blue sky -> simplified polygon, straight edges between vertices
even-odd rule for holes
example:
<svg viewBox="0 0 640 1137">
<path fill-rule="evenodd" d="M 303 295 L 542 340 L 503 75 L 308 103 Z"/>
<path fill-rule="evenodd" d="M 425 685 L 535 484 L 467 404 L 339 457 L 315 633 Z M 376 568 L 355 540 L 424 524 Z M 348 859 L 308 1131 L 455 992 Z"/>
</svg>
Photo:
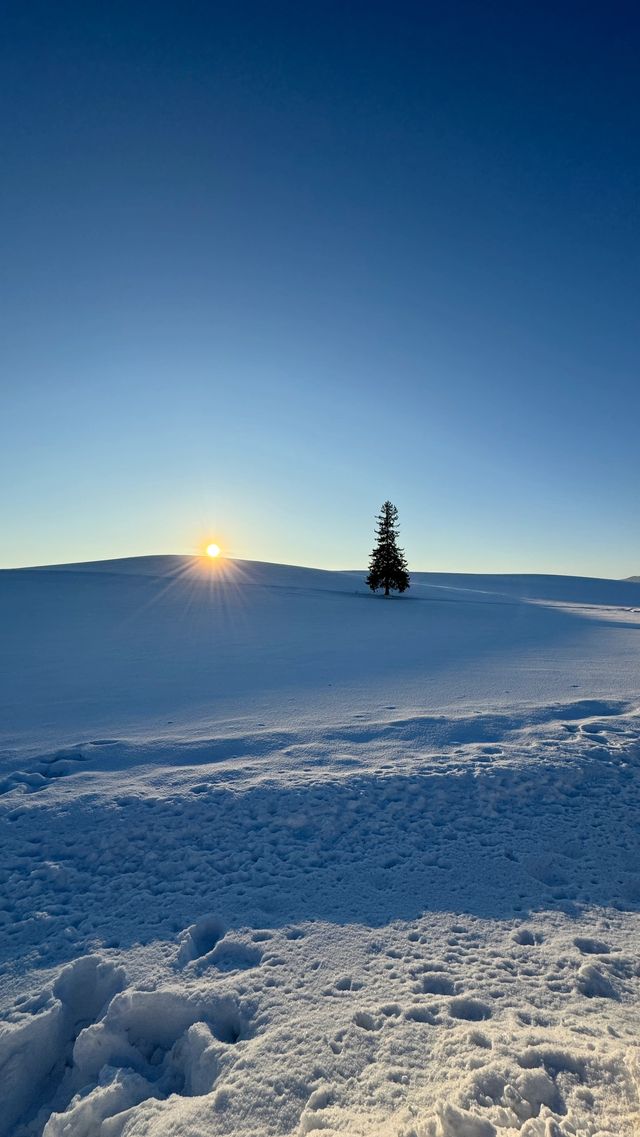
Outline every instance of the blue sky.
<svg viewBox="0 0 640 1137">
<path fill-rule="evenodd" d="M 425 570 L 561 572 L 619 576 L 640 572 L 639 307 L 640 74 L 637 65 L 640 18 L 634 4 L 392 3 L 184 3 L 8 5 L 0 54 L 3 83 L 1 211 L 0 459 L 3 490 L 0 563 L 5 566 L 197 549 L 209 537 L 235 556 L 334 567 L 364 566 L 371 546 L 374 516 L 385 497 L 397 503 L 410 567 Z"/>
</svg>

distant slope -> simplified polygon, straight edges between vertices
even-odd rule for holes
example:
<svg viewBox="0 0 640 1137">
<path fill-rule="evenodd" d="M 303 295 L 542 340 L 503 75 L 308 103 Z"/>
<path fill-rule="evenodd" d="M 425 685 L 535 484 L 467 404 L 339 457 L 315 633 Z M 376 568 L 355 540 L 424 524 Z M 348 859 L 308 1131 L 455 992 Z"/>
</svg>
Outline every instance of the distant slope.
<svg viewBox="0 0 640 1137">
<path fill-rule="evenodd" d="M 203 556 L 155 555 L 36 567 L 32 569 L 3 570 L 7 572 L 103 573 L 175 579 L 205 574 L 212 581 L 264 587 L 301 588 L 368 593 L 365 570 L 328 570 L 268 562 L 228 559 L 215 561 Z M 634 608 L 640 604 L 640 577 L 631 577 L 624 580 L 539 574 L 490 574 L 444 573 L 411 571 L 411 589 L 403 598 L 472 599 L 483 602 L 499 599 L 530 601 L 534 600 L 573 605 L 609 605 Z"/>
<path fill-rule="evenodd" d="M 579 605 L 606 605 L 635 607 L 640 605 L 640 589 L 637 581 L 539 574 L 461 574 L 423 573 L 412 573 L 412 582 L 434 586 L 487 592 L 528 601 L 533 600 Z"/>
<path fill-rule="evenodd" d="M 640 645 L 640 587 L 637 583 L 563 577 L 414 573 L 409 593 L 387 600 L 368 591 L 363 572 L 341 572 L 249 561 L 217 561 L 195 557 L 156 556 L 0 572 L 0 749 L 41 746 L 88 738 L 197 733 L 225 721 L 235 730 L 236 724 L 349 720 L 356 714 L 419 713 L 455 706 L 574 698 L 585 688 L 604 698 L 635 698 L 638 690 L 637 650 Z"/>
<path fill-rule="evenodd" d="M 5 570 L 14 572 L 99 573 L 178 579 L 189 576 L 199 576 L 214 581 L 227 583 L 240 581 L 246 585 L 305 587 L 345 588 L 345 574 L 336 571 L 265 562 L 226 558 L 214 559 L 203 556 L 153 555 L 69 564 L 37 566 L 33 569 Z M 364 588 L 364 578 L 361 582 Z"/>
</svg>

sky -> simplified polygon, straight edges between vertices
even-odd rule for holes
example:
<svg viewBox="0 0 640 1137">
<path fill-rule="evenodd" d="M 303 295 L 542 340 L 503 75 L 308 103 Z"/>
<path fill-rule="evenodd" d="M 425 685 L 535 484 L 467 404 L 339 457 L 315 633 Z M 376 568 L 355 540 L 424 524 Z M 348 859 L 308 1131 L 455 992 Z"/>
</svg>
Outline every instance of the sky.
<svg viewBox="0 0 640 1137">
<path fill-rule="evenodd" d="M 337 568 L 365 566 L 380 505 L 387 497 L 397 504 L 409 566 L 423 571 L 552 572 L 614 577 L 640 573 L 640 67 L 640 12 L 635 3 L 522 2 L 232 1 L 34 3 L 3 4 L 0 44 L 0 249 L 0 565 L 5 567 L 159 553 L 193 553 L 215 539 L 229 556 Z"/>
</svg>

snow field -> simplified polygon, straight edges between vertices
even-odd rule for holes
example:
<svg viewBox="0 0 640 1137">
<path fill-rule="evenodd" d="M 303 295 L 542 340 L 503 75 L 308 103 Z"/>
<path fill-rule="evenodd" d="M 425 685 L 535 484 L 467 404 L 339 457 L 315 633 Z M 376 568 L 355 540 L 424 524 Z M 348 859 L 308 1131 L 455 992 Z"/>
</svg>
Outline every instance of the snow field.
<svg viewBox="0 0 640 1137">
<path fill-rule="evenodd" d="M 640 589 L 634 583 L 563 578 L 415 574 L 410 595 L 389 603 L 367 596 L 357 575 L 240 562 L 211 568 L 188 559 L 156 557 L 104 564 L 0 573 L 0 1104 L 0 1137 L 296 1137 L 316 1131 L 376 1137 L 632 1137 L 640 1123 L 639 1017 Z"/>
<path fill-rule="evenodd" d="M 636 827 L 640 758 L 640 723 L 628 707 L 578 701 L 519 715 L 473 715 L 334 727 L 271 751 L 272 737 L 233 740 L 223 739 L 171 747 L 135 746 L 127 769 L 125 742 L 79 747 L 43 785 L 26 776 L 57 764 L 49 754 L 10 774 L 2 801 L 11 848 L 3 896 L 7 1025 L 0 1037 L 5 1104 L 0 1134 L 88 1135 L 345 1132 L 440 1137 L 630 1133 L 637 1100 L 638 903 L 640 888 Z M 44 967 L 53 977 L 41 994 L 14 997 L 16 993 Z"/>
<path fill-rule="evenodd" d="M 636 700 L 638 696 L 638 639 L 640 587 L 626 582 L 568 580 L 564 578 L 476 578 L 417 574 L 409 594 L 387 600 L 367 594 L 360 575 L 239 562 L 213 568 L 179 558 L 142 558 L 109 567 L 0 571 L 0 756 L 42 755 L 94 740 L 194 741 L 268 730 L 275 734 L 308 730 L 430 714 L 457 718 L 469 708 L 496 713 L 522 703 L 534 708 L 572 699 Z"/>
</svg>

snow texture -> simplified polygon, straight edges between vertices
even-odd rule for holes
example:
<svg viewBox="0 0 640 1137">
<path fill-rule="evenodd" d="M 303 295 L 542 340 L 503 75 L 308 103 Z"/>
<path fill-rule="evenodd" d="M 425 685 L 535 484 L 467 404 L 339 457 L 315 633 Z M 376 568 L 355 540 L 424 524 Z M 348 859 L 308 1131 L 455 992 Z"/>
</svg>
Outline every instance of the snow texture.
<svg viewBox="0 0 640 1137">
<path fill-rule="evenodd" d="M 1 684 L 0 1137 L 237 1137 L 341 1133 L 374 1137 L 632 1137 L 640 1122 L 639 994 L 640 584 L 552 577 L 495 577 L 413 574 L 410 594 L 387 600 L 367 594 L 362 575 L 263 564 L 157 557 L 0 573 Z"/>
</svg>

